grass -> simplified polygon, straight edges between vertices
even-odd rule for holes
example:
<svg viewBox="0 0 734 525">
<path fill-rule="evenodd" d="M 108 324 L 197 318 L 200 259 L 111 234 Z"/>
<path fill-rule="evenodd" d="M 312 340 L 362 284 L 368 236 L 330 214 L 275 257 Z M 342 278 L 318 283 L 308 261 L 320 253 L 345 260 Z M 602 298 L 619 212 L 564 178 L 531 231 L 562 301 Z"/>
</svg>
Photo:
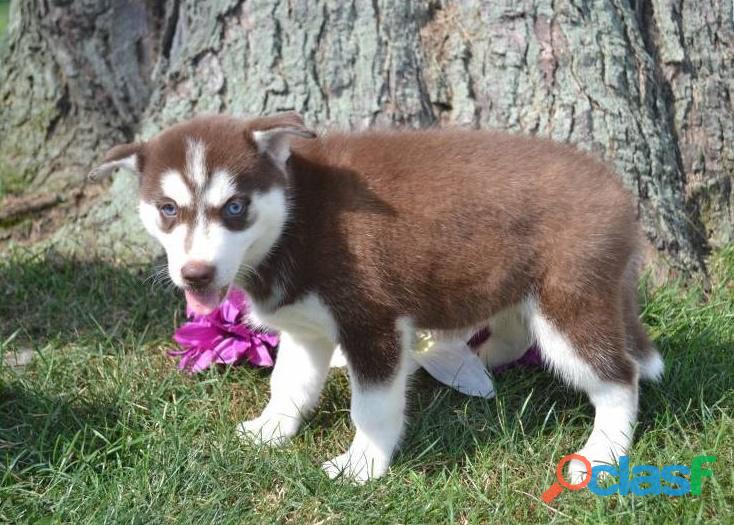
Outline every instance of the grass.
<svg viewBox="0 0 734 525">
<path fill-rule="evenodd" d="M 332 372 L 319 410 L 300 436 L 284 449 L 270 450 L 239 443 L 233 435 L 234 423 L 257 414 L 267 400 L 268 371 L 242 367 L 190 377 L 179 373 L 165 354 L 171 332 L 180 320 L 181 300 L 170 291 L 150 288 L 144 278 L 148 270 L 76 263 L 58 257 L 17 254 L 0 261 L 0 351 L 33 350 L 34 360 L 24 370 L 2 365 L 0 378 L 0 522 L 17 523 L 427 523 L 530 523 L 731 522 L 734 500 L 734 358 L 734 249 L 717 255 L 712 289 L 708 294 L 673 284 L 644 296 L 644 317 L 668 363 L 663 384 L 643 387 L 639 426 L 632 464 L 689 464 L 693 455 L 716 454 L 713 479 L 705 480 L 702 496 L 596 497 L 586 491 L 562 494 L 549 508 L 538 497 L 552 482 L 555 461 L 580 447 L 591 427 L 593 414 L 582 396 L 570 393 L 545 373 L 513 369 L 497 378 L 498 399 L 489 401 L 464 398 L 421 376 L 412 394 L 411 422 L 403 449 L 387 477 L 360 487 L 328 481 L 318 465 L 346 449 L 351 437 L 348 409 L 348 385 L 343 372 Z"/>
<path fill-rule="evenodd" d="M 8 0 L 0 0 L 0 40 L 3 37 L 8 23 L 9 13 L 10 4 Z"/>
</svg>

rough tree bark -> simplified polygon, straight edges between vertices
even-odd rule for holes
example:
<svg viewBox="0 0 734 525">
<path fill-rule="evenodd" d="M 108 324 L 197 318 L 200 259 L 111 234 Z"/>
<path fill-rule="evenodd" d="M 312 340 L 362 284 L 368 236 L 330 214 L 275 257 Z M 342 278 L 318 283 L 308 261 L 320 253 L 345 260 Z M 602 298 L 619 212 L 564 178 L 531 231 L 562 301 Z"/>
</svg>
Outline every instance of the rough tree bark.
<svg viewBox="0 0 734 525">
<path fill-rule="evenodd" d="M 14 2 L 9 37 L 0 68 L 0 131 L 2 143 L 0 178 L 35 191 L 51 187 L 63 190 L 81 185 L 87 169 L 109 143 L 151 135 L 168 124 L 196 113 L 218 111 L 255 114 L 291 109 L 303 112 L 312 125 L 360 127 L 398 123 L 410 126 L 455 125 L 500 128 L 574 142 L 610 161 L 637 198 L 640 216 L 652 248 L 677 269 L 700 271 L 707 250 L 732 241 L 734 209 L 730 186 L 734 172 L 734 124 L 731 93 L 734 86 L 734 19 L 731 2 L 708 0 L 692 3 L 672 0 L 610 1 L 522 0 L 518 1 L 292 0 L 99 0 L 29 0 Z M 133 181 L 121 174 L 111 189 L 95 199 L 82 199 L 74 219 L 55 238 L 83 246 L 105 237 L 117 249 L 144 246 L 133 216 Z"/>
</svg>

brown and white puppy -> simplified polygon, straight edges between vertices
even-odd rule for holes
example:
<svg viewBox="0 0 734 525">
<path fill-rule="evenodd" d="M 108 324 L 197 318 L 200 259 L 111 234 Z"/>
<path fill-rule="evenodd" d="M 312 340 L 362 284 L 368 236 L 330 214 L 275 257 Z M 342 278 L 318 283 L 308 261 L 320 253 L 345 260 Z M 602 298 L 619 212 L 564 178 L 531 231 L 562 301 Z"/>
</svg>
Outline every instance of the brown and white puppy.
<svg viewBox="0 0 734 525">
<path fill-rule="evenodd" d="M 241 434 L 270 443 L 282 443 L 296 433 L 304 417 L 315 408 L 335 346 L 340 345 L 347 358 L 352 384 L 351 414 L 357 433 L 348 451 L 323 465 L 329 476 L 345 475 L 360 481 L 385 474 L 404 430 L 407 380 L 416 329 L 458 331 L 490 323 L 494 334 L 483 350 L 488 361 L 498 354 L 505 360 L 526 350 L 528 341 L 537 341 L 546 364 L 570 385 L 587 393 L 597 412 L 592 435 L 580 452 L 595 464 L 612 462 L 630 446 L 637 410 L 639 377 L 658 378 L 664 366 L 638 319 L 636 294 L 639 232 L 631 199 L 608 168 L 573 148 L 541 139 L 470 130 L 376 131 L 314 135 L 296 113 L 249 120 L 220 116 L 197 118 L 172 127 L 147 142 L 113 147 L 95 174 L 123 167 L 140 174 L 140 215 L 146 228 L 167 250 L 170 276 L 200 312 L 214 308 L 233 281 L 246 288 L 253 302 L 252 321 L 282 332 L 282 343 L 271 381 L 271 399 L 261 416 L 238 427 Z M 582 463 L 571 463 L 571 474 L 577 478 L 586 473 Z"/>
</svg>

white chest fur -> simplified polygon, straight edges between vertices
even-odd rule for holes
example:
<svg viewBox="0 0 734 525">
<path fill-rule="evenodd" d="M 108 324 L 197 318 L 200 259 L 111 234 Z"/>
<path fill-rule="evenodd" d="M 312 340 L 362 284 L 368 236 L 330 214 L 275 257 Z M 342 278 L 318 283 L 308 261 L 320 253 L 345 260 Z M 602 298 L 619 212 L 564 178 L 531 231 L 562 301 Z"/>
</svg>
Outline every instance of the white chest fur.
<svg viewBox="0 0 734 525">
<path fill-rule="evenodd" d="M 318 295 L 314 293 L 310 293 L 296 302 L 271 310 L 265 305 L 253 301 L 249 319 L 250 323 L 255 326 L 262 326 L 270 329 L 288 333 L 298 337 L 326 339 L 334 344 L 337 344 L 338 334 L 337 323 L 331 312 Z"/>
</svg>

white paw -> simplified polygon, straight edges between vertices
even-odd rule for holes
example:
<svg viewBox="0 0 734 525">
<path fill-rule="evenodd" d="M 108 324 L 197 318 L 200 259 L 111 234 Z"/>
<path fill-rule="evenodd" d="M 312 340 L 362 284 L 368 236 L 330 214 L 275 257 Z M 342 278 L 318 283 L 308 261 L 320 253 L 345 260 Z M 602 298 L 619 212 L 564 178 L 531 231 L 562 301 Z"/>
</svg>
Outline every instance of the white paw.
<svg viewBox="0 0 734 525">
<path fill-rule="evenodd" d="M 567 476 L 567 481 L 571 484 L 579 484 L 585 482 L 586 478 L 590 479 L 591 472 L 587 472 L 587 467 L 585 463 L 579 460 L 574 459 L 568 463 Z M 610 452 L 590 452 L 582 450 L 577 453 L 585 457 L 589 462 L 592 469 L 596 466 L 601 465 L 616 465 L 617 461 L 617 457 Z M 603 480 L 608 476 L 608 472 L 601 472 L 599 476 L 599 480 Z"/>
<path fill-rule="evenodd" d="M 582 462 L 574 459 L 569 462 L 567 472 L 567 480 L 570 484 L 574 485 L 579 484 L 584 482 L 587 476 L 587 469 L 586 465 Z"/>
<path fill-rule="evenodd" d="M 324 463 L 322 467 L 330 479 L 341 478 L 358 484 L 362 484 L 372 479 L 379 478 L 387 472 L 389 465 L 389 460 L 373 456 L 366 453 L 362 453 L 354 454 L 349 451 Z"/>
<path fill-rule="evenodd" d="M 295 419 L 284 416 L 267 416 L 264 414 L 257 418 L 247 421 L 242 422 L 237 426 L 236 431 L 240 438 L 249 440 L 258 444 L 267 444 L 273 446 L 281 446 L 287 443 L 289 439 L 297 433 L 300 422 Z"/>
</svg>

